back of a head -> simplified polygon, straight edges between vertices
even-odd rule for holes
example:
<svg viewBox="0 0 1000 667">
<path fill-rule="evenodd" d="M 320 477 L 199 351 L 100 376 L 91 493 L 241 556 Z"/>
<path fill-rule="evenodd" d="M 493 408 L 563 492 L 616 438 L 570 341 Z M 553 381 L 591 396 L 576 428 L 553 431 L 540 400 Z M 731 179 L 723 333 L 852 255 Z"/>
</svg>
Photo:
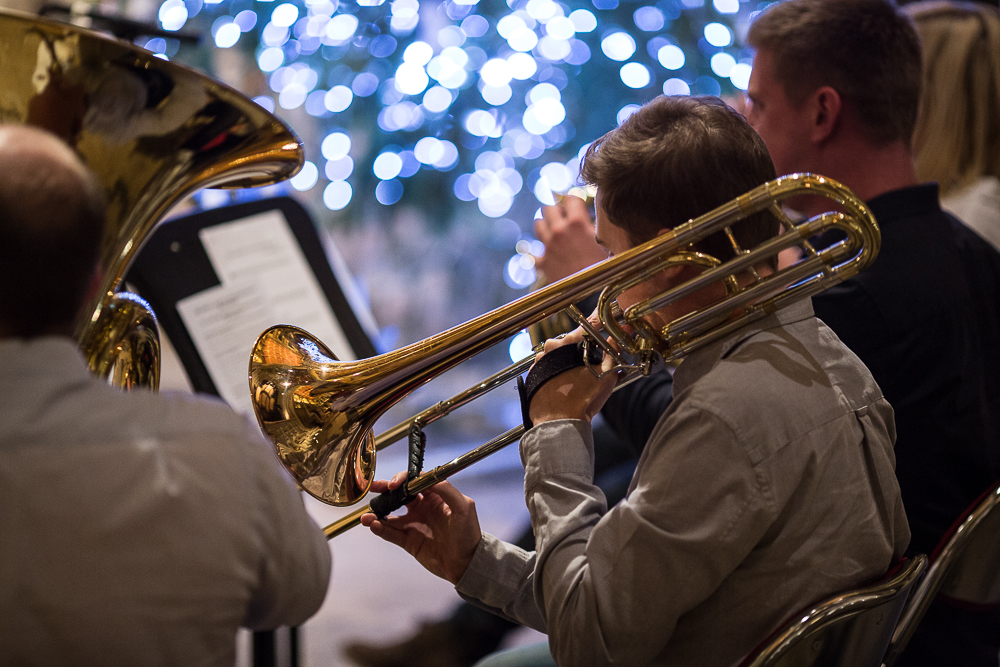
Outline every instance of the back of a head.
<svg viewBox="0 0 1000 667">
<path fill-rule="evenodd" d="M 878 145 L 901 141 L 909 144 L 912 137 L 919 103 L 921 71 L 919 39 L 909 18 L 900 12 L 891 0 L 787 0 L 770 6 L 757 17 L 748 31 L 747 41 L 752 48 L 767 50 L 772 58 L 775 79 L 780 82 L 788 99 L 797 105 L 819 87 L 829 86 L 835 89 L 856 114 L 868 140 Z"/>
<path fill-rule="evenodd" d="M 29 338 L 47 334 L 72 332 L 73 323 L 81 308 L 97 261 L 105 221 L 103 194 L 93 176 L 70 147 L 48 132 L 26 126 L 0 125 L 0 225 L 0 335 Z"/>
<path fill-rule="evenodd" d="M 971 184 L 984 174 L 1000 178 L 1000 10 L 995 6 L 966 2 L 918 2 L 906 6 L 903 10 L 913 18 L 922 39 L 924 58 L 923 92 L 914 140 L 917 173 L 920 179 L 939 181 L 943 195 Z"/>
<path fill-rule="evenodd" d="M 674 227 L 711 210 L 774 178 L 775 170 L 763 141 L 740 114 L 714 97 L 667 97 L 661 96 L 641 107 L 618 127 L 594 142 L 588 149 L 581 168 L 581 178 L 599 189 L 603 209 L 612 223 L 626 231 L 633 245 L 652 239 L 661 229 Z M 734 236 L 743 248 L 752 247 L 777 232 L 778 222 L 769 212 L 757 214 L 733 226 Z M 699 250 L 725 261 L 734 255 L 731 245 L 723 234 L 716 234 L 697 245 Z"/>
</svg>

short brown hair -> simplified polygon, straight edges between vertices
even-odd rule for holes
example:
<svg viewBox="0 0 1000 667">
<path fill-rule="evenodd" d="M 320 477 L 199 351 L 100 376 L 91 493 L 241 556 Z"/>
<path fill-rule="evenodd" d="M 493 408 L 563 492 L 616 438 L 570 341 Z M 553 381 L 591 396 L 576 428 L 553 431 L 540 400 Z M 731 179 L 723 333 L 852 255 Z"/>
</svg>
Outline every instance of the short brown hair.
<svg viewBox="0 0 1000 667">
<path fill-rule="evenodd" d="M 705 213 L 774 178 L 775 170 L 764 143 L 741 115 L 715 97 L 667 97 L 661 96 L 641 107 L 618 127 L 597 140 L 587 149 L 581 168 L 581 177 L 600 191 L 602 208 L 612 223 L 626 232 L 631 243 L 637 245 L 653 238 L 664 228 L 672 228 Z M 771 213 L 762 211 L 734 225 L 732 229 L 737 241 L 745 250 L 776 234 L 779 223 Z M 705 239 L 695 248 L 724 262 L 734 256 L 732 244 L 720 233 Z"/>
<path fill-rule="evenodd" d="M 105 222 L 104 195 L 96 180 L 68 145 L 47 132 L 24 126 L 0 125 L 0 295 L 0 329 L 7 335 L 27 338 L 64 331 L 72 326 L 83 305 L 89 281 L 96 267 Z"/>
<path fill-rule="evenodd" d="M 773 58 L 775 79 L 781 84 L 787 97 L 795 104 L 800 104 L 810 93 L 823 86 L 833 87 L 857 114 L 870 140 L 878 144 L 911 141 L 917 116 L 921 79 L 920 41 L 911 21 L 888 0 L 785 0 L 764 10 L 751 25 L 747 37 L 748 44 L 755 49 L 766 49 Z"/>
</svg>

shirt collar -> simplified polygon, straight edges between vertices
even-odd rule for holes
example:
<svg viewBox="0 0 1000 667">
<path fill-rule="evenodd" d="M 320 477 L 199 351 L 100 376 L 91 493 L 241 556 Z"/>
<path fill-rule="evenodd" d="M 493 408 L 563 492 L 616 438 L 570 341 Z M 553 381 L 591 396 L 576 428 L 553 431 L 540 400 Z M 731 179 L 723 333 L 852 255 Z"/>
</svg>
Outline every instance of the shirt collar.
<svg viewBox="0 0 1000 667">
<path fill-rule="evenodd" d="M 935 182 L 923 184 L 895 190 L 876 196 L 867 202 L 872 213 L 880 223 L 884 220 L 914 217 L 926 215 L 930 212 L 940 210 L 939 195 L 939 185 Z"/>
<path fill-rule="evenodd" d="M 811 299 L 803 299 L 762 318 L 749 323 L 736 331 L 687 355 L 674 374 L 674 390 L 675 396 L 707 373 L 746 340 L 765 330 L 787 325 L 813 317 L 814 313 Z"/>
</svg>

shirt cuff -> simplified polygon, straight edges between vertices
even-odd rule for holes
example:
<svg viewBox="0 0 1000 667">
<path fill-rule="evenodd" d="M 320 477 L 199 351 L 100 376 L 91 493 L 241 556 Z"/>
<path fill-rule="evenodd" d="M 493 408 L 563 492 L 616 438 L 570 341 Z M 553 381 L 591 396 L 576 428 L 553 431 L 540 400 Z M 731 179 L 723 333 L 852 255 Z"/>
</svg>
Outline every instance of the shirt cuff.
<svg viewBox="0 0 1000 667">
<path fill-rule="evenodd" d="M 475 599 L 493 608 L 502 609 L 509 607 L 520 595 L 526 581 L 534 566 L 534 552 L 528 552 L 484 532 L 471 561 L 466 571 L 455 587 L 457 592 L 463 596 Z"/>
<path fill-rule="evenodd" d="M 564 419 L 541 423 L 529 430 L 522 438 L 520 446 L 521 460 L 526 472 L 526 489 L 531 486 L 532 480 L 567 474 L 592 478 L 594 465 L 594 445 L 591 425 L 584 420 Z"/>
</svg>

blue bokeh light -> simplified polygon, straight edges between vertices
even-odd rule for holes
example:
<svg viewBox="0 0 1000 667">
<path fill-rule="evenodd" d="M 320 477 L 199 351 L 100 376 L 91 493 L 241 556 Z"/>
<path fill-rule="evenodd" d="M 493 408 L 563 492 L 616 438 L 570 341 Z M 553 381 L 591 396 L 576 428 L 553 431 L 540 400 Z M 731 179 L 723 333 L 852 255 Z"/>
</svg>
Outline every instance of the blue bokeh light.
<svg viewBox="0 0 1000 667">
<path fill-rule="evenodd" d="M 594 140 L 655 95 L 736 94 L 746 89 L 750 71 L 749 55 L 736 41 L 758 4 L 736 0 L 663 0 L 654 4 L 594 0 L 584 6 L 551 0 L 511 0 L 495 4 L 466 0 L 444 0 L 439 4 L 409 0 L 228 0 L 158 0 L 158 18 L 166 30 L 200 30 L 211 35 L 211 48 L 251 54 L 267 85 L 253 92 L 256 103 L 286 119 L 302 133 L 310 159 L 290 186 L 322 201 L 331 212 L 363 206 L 405 204 L 423 208 L 447 224 L 471 224 L 477 218 L 517 220 L 516 225 L 530 226 L 530 211 L 576 184 L 580 153 Z M 504 271 L 509 284 L 518 284 L 534 270 L 521 252 Z M 176 40 L 158 38 L 145 41 L 145 47 L 165 57 L 176 54 Z M 441 192 L 453 199 L 451 207 L 442 207 Z"/>
</svg>

